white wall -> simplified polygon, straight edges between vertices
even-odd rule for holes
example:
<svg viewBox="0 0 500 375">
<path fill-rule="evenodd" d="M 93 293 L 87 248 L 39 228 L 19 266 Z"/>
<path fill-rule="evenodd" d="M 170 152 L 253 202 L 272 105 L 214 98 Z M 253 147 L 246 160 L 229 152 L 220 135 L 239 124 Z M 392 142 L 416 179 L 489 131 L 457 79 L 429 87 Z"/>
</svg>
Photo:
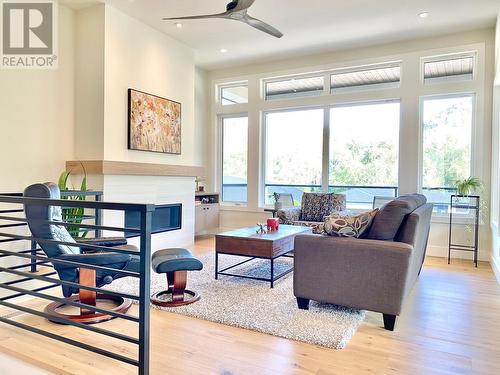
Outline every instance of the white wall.
<svg viewBox="0 0 500 375">
<path fill-rule="evenodd" d="M 0 192 L 21 191 L 30 183 L 56 180 L 65 167 L 65 161 L 73 157 L 74 151 L 73 139 L 74 131 L 74 72 L 75 68 L 74 47 L 74 18 L 73 11 L 63 6 L 59 6 L 59 68 L 52 70 L 0 70 L 0 102 L 1 124 L 0 151 L 1 149 L 0 166 L 2 177 L 0 184 Z"/>
<path fill-rule="evenodd" d="M 121 161 L 189 165 L 204 165 L 206 146 L 203 120 L 195 123 L 195 93 L 203 114 L 208 110 L 202 93 L 196 93 L 195 74 L 200 84 L 199 89 L 203 91 L 206 80 L 206 72 L 195 70 L 193 53 L 191 49 L 141 22 L 107 5 L 97 5 L 78 12 L 78 54 L 83 58 L 78 70 L 77 92 L 83 100 L 77 111 L 77 133 L 82 134 L 82 139 L 76 138 L 78 159 L 99 159 Z M 161 204 L 170 203 L 183 203 L 182 230 L 153 235 L 153 249 L 191 244 L 194 239 L 194 177 L 187 178 L 156 176 L 92 176 L 89 185 L 104 192 L 104 200 L 109 201 Z M 182 104 L 182 147 L 180 155 L 127 150 L 128 102 L 128 88 L 135 89 L 177 101 Z M 123 217 L 108 214 L 104 216 L 105 223 L 123 225 Z"/>
<path fill-rule="evenodd" d="M 196 157 L 194 112 L 195 78 L 195 68 L 192 50 L 162 33 L 107 5 L 105 19 L 105 52 L 104 139 L 104 158 L 108 160 L 131 161 L 193 165 Z M 129 87 L 176 101 L 182 103 L 182 155 L 172 155 L 139 151 L 127 150 L 127 122 L 128 112 L 127 91 Z"/>
<path fill-rule="evenodd" d="M 495 38 L 495 85 L 493 89 L 492 128 L 492 168 L 491 191 L 491 220 L 492 242 L 492 251 L 491 264 L 499 282 L 500 282 L 500 230 L 499 226 L 500 216 L 500 130 L 500 11 L 497 20 Z"/>
<path fill-rule="evenodd" d="M 54 70 L 0 70 L 0 112 L 1 116 L 0 159 L 0 169 L 2 177 L 0 184 L 0 192 L 19 192 L 32 183 L 56 180 L 65 167 L 65 161 L 73 157 L 74 151 L 73 137 L 74 133 L 74 74 L 75 66 L 73 37 L 74 17 L 73 11 L 63 6 L 59 6 L 59 68 Z M 3 250 L 16 250 L 29 248 L 28 241 L 1 244 Z M 0 266 L 11 266 L 27 262 L 14 258 L 1 258 Z M 30 235 L 26 227 L 5 230 L 6 232 L 24 235 Z M 18 277 L 1 273 L 0 282 L 8 281 Z M 18 287 L 32 287 L 33 282 L 19 284 Z M 0 298 L 11 293 L 0 290 Z M 4 209 L 13 208 L 2 205 Z"/>
<path fill-rule="evenodd" d="M 420 163 L 419 151 L 420 123 L 419 100 L 420 96 L 448 93 L 476 92 L 476 114 L 475 121 L 473 173 L 485 183 L 483 198 L 489 208 L 491 160 L 491 121 L 494 43 L 494 29 L 485 29 L 456 34 L 336 52 L 325 54 L 285 59 L 271 63 L 257 64 L 209 72 L 212 85 L 212 103 L 215 103 L 213 86 L 220 83 L 248 80 L 250 103 L 230 106 L 213 106 L 209 119 L 212 125 L 210 138 L 211 146 L 210 155 L 214 166 L 211 170 L 210 182 L 211 188 L 218 189 L 220 177 L 217 126 L 217 114 L 248 113 L 249 121 L 249 161 L 248 170 L 249 198 L 246 207 L 225 206 L 221 219 L 222 226 L 239 225 L 243 223 L 250 225 L 255 224 L 256 219 L 266 217 L 262 212 L 262 194 L 258 189 L 261 171 L 259 162 L 260 148 L 261 111 L 265 110 L 318 105 L 322 106 L 368 100 L 401 99 L 399 188 L 401 193 L 418 192 Z M 382 62 L 401 61 L 403 78 L 400 89 L 387 89 L 353 94 L 349 93 L 266 102 L 261 96 L 261 80 L 266 78 Z M 436 55 L 477 50 L 476 80 L 469 82 L 459 82 L 424 85 L 420 83 L 420 58 Z M 446 218 L 432 222 L 429 255 L 447 256 L 448 228 Z M 491 241 L 489 225 L 489 213 L 485 212 L 480 238 L 480 259 L 489 261 L 491 252 Z M 455 252 L 455 256 L 469 258 L 468 254 Z"/>
<path fill-rule="evenodd" d="M 75 134 L 74 138 L 75 152 L 73 159 L 86 160 L 103 159 L 104 135 L 103 125 L 104 117 L 104 28 L 105 5 L 98 5 L 79 10 L 75 16 L 75 37 L 74 41 L 76 61 L 75 82 Z"/>
<path fill-rule="evenodd" d="M 195 80 L 194 84 L 195 94 L 194 102 L 195 110 L 194 118 L 195 124 L 195 132 L 194 136 L 195 142 L 195 157 L 194 164 L 205 167 L 205 171 L 209 171 L 210 165 L 210 159 L 209 146 L 207 141 L 210 133 L 210 122 L 208 120 L 211 107 L 210 83 L 208 77 L 208 72 L 198 67 L 195 70 Z M 204 181 L 199 185 L 205 185 Z"/>
</svg>

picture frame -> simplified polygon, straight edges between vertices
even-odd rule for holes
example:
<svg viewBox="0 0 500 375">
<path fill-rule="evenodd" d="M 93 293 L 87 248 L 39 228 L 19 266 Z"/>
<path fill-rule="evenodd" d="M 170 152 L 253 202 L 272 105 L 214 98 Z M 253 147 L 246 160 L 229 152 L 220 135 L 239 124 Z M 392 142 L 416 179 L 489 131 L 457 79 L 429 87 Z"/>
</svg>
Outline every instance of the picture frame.
<svg viewBox="0 0 500 375">
<path fill-rule="evenodd" d="M 182 137 L 182 103 L 134 89 L 128 88 L 128 150 L 143 151 L 181 155 Z"/>
</svg>

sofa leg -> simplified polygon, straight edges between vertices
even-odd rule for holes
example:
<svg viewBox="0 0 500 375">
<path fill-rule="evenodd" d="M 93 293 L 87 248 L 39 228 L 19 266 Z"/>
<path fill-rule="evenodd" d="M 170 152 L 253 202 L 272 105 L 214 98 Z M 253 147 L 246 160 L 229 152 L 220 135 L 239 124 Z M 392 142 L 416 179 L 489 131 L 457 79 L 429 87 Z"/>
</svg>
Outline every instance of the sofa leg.
<svg viewBox="0 0 500 375">
<path fill-rule="evenodd" d="M 383 313 L 384 327 L 387 330 L 394 331 L 394 329 L 396 321 L 396 315 L 384 314 Z"/>
<path fill-rule="evenodd" d="M 302 310 L 308 310 L 309 308 L 309 304 L 310 300 L 305 298 L 297 297 L 296 296 L 298 308 Z"/>
</svg>

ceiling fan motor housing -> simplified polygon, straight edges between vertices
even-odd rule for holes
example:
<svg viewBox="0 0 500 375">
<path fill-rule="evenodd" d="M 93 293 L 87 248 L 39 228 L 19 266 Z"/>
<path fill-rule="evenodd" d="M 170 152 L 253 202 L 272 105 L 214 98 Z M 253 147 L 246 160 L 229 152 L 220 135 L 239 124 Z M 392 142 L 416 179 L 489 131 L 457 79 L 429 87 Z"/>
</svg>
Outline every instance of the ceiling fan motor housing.
<svg viewBox="0 0 500 375">
<path fill-rule="evenodd" d="M 231 2 L 227 4 L 226 9 L 228 11 L 233 10 L 238 4 L 238 0 L 235 0 L 231 1 Z"/>
</svg>

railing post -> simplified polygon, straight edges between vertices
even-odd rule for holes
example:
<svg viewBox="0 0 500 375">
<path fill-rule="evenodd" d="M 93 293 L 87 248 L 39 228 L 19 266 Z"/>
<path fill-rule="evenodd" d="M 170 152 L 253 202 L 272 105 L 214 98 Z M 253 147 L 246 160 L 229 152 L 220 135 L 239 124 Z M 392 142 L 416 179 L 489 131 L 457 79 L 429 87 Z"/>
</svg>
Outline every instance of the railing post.
<svg viewBox="0 0 500 375">
<path fill-rule="evenodd" d="M 95 225 L 98 226 L 102 225 L 102 221 L 100 208 L 99 210 L 97 207 L 94 211 L 95 213 Z M 96 238 L 100 238 L 102 234 L 102 232 L 100 229 L 96 229 L 95 232 L 95 236 Z M 101 201 L 101 195 L 102 194 L 96 193 L 95 197 L 95 201 Z"/>
<path fill-rule="evenodd" d="M 36 273 L 37 271 L 37 263 L 36 259 L 32 258 L 30 261 L 30 272 L 32 273 Z M 37 254 L 37 242 L 32 240 L 31 243 L 31 254 L 32 256 L 36 256 Z"/>
<path fill-rule="evenodd" d="M 152 211 L 148 206 L 146 211 L 141 211 L 141 222 L 140 253 L 140 263 L 139 316 L 139 375 L 149 375 L 150 349 L 150 280 L 151 258 L 151 245 Z"/>
</svg>

